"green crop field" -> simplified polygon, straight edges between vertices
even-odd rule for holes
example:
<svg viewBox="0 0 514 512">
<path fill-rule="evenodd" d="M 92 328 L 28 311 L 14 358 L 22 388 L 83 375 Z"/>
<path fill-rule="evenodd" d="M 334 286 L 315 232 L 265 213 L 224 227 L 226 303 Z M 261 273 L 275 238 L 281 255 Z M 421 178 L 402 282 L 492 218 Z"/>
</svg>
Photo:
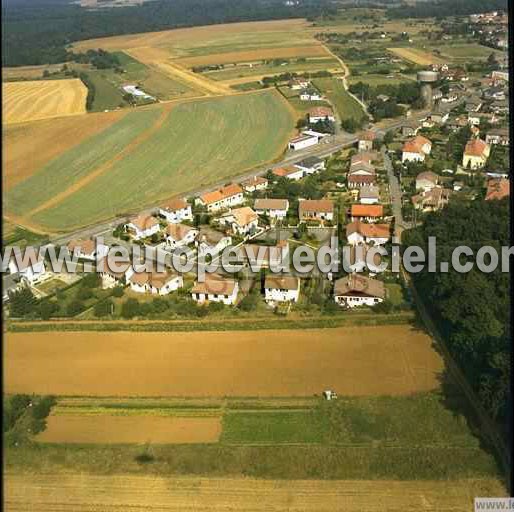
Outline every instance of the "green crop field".
<svg viewBox="0 0 514 512">
<path fill-rule="evenodd" d="M 320 78 L 313 80 L 313 83 L 316 88 L 321 91 L 334 106 L 338 113 L 341 120 L 349 119 L 351 118 L 359 120 L 365 116 L 362 106 L 344 89 L 342 81 L 334 78 Z"/>
<path fill-rule="evenodd" d="M 37 212 L 30 220 L 48 230 L 68 230 L 151 205 L 168 197 L 202 187 L 236 175 L 256 166 L 277 158 L 285 148 L 295 122 L 293 114 L 281 96 L 272 90 L 249 95 L 201 100 L 176 105 L 165 118 L 162 125 L 155 129 L 155 123 L 163 112 L 159 107 L 133 112 L 103 132 L 65 153 L 28 179 L 7 193 L 8 211 L 20 216 L 26 215 L 59 193 L 71 188 L 71 192 L 59 202 Z M 118 154 L 124 149 L 125 154 L 114 162 L 107 172 L 101 173 L 91 181 L 77 185 L 78 181 Z M 138 135 L 144 136 L 153 124 L 155 131 L 130 149 L 126 146 Z"/>
<path fill-rule="evenodd" d="M 504 52 L 477 44 L 473 43 L 471 44 L 459 44 L 435 46 L 432 48 L 439 50 L 443 56 L 448 56 L 453 62 L 462 63 L 468 62 L 470 60 L 486 60 L 492 53 L 498 57 L 502 57 L 506 54 Z"/>
<path fill-rule="evenodd" d="M 404 75 L 398 74 L 393 73 L 393 78 L 388 78 L 388 75 L 378 74 L 373 74 L 369 73 L 371 74 L 366 74 L 351 76 L 348 78 L 348 82 L 350 85 L 355 83 L 362 82 L 369 85 L 373 87 L 381 85 L 398 85 L 402 83 L 410 82 L 416 79 L 410 79 Z"/>
</svg>

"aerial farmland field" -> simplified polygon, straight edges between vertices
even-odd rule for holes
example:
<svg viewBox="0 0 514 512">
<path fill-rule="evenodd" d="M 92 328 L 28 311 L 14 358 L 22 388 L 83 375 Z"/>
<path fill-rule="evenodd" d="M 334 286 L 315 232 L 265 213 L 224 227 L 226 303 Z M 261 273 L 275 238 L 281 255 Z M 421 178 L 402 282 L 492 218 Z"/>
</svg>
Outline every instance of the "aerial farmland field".
<svg viewBox="0 0 514 512">
<path fill-rule="evenodd" d="M 431 347 L 431 338 L 407 325 L 375 327 L 352 327 L 336 329 L 268 331 L 231 332 L 183 333 L 141 333 L 107 332 L 94 337 L 88 332 L 9 333 L 6 340 L 5 387 L 7 393 L 35 392 L 43 394 L 95 396 L 310 396 L 331 387 L 348 396 L 362 396 L 379 393 L 395 395 L 432 390 L 439 386 L 439 375 L 443 367 L 442 359 Z"/>
<path fill-rule="evenodd" d="M 442 58 L 437 56 L 430 52 L 425 51 L 420 49 L 412 48 L 388 48 L 387 50 L 395 55 L 400 57 L 415 64 L 423 65 L 424 66 L 432 64 L 441 64 L 445 62 Z"/>
<path fill-rule="evenodd" d="M 269 91 L 249 95 L 201 100 L 153 107 L 129 113 L 119 121 L 54 159 L 29 178 L 7 192 L 7 215 L 12 214 L 51 231 L 67 230 L 154 204 L 160 200 L 240 174 L 246 170 L 274 159 L 281 154 L 292 131 L 295 119 L 286 102 L 277 93 Z"/>
<path fill-rule="evenodd" d="M 66 80 L 49 80 L 14 82 L 7 82 L 2 85 L 3 99 L 3 120 L 4 124 L 19 123 L 41 119 L 86 113 L 86 107 L 87 87 L 78 79 L 68 79 Z"/>
</svg>

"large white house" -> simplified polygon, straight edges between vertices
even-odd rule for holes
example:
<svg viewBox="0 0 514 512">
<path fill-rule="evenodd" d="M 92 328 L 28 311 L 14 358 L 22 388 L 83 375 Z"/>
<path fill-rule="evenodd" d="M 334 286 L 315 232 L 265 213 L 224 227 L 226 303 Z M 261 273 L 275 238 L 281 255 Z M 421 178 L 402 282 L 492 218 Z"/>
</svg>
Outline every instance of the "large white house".
<svg viewBox="0 0 514 512">
<path fill-rule="evenodd" d="M 430 140 L 420 135 L 418 135 L 405 143 L 402 149 L 402 162 L 423 162 L 427 156 L 431 153 L 432 145 Z"/>
<path fill-rule="evenodd" d="M 334 300 L 338 305 L 350 308 L 361 306 L 373 306 L 384 301 L 386 294 L 384 283 L 380 281 L 360 275 L 354 273 L 336 281 L 334 288 Z"/>
<path fill-rule="evenodd" d="M 299 277 L 289 276 L 270 275 L 266 277 L 264 286 L 265 294 L 265 301 L 271 305 L 281 302 L 298 302 L 300 291 L 300 281 Z"/>
<path fill-rule="evenodd" d="M 215 191 L 202 194 L 197 200 L 197 204 L 199 204 L 206 207 L 209 212 L 215 212 L 223 209 L 241 205 L 244 201 L 243 190 L 238 184 L 231 184 Z"/>
<path fill-rule="evenodd" d="M 171 272 L 135 272 L 128 278 L 128 282 L 132 291 L 139 293 L 149 293 L 159 295 L 166 295 L 184 286 L 182 275 Z"/>
<path fill-rule="evenodd" d="M 251 208 L 246 206 L 246 207 L 237 208 L 224 213 L 218 220 L 219 223 L 224 226 L 229 226 L 234 234 L 245 236 L 255 233 L 258 228 L 258 214 Z"/>
<path fill-rule="evenodd" d="M 257 214 L 262 215 L 267 215 L 271 220 L 283 219 L 286 217 L 289 206 L 289 201 L 286 199 L 256 199 L 255 201 L 254 208 Z"/>
<path fill-rule="evenodd" d="M 95 242 L 95 240 L 89 239 L 86 240 L 78 239 L 69 242 L 67 246 L 69 253 L 76 254 L 78 258 L 83 259 L 89 260 L 93 261 L 98 260 L 106 256 L 109 250 L 108 246 L 100 243 Z"/>
<path fill-rule="evenodd" d="M 19 274 L 20 278 L 26 280 L 28 283 L 33 284 L 45 279 L 48 276 L 43 257 L 38 250 L 32 247 L 28 247 L 24 252 L 20 251 L 19 253 L 13 255 L 9 261 L 8 267 L 11 274 Z"/>
<path fill-rule="evenodd" d="M 318 144 L 320 139 L 316 136 L 304 134 L 299 135 L 290 140 L 288 147 L 293 150 L 301 150 L 314 145 Z"/>
<path fill-rule="evenodd" d="M 168 222 L 172 224 L 179 223 L 185 221 L 192 221 L 193 219 L 192 210 L 190 205 L 182 198 L 174 198 L 161 206 L 159 209 L 159 214 L 163 216 Z"/>
<path fill-rule="evenodd" d="M 203 256 L 209 254 L 212 256 L 216 255 L 225 248 L 231 245 L 232 241 L 231 236 L 225 234 L 207 227 L 202 227 L 199 232 L 196 241 L 197 250 L 199 256 Z"/>
<path fill-rule="evenodd" d="M 330 200 L 311 200 L 299 199 L 299 217 L 300 221 L 307 221 L 311 220 L 322 221 L 333 221 L 334 217 L 334 203 Z"/>
<path fill-rule="evenodd" d="M 191 292 L 193 300 L 200 304 L 211 302 L 219 302 L 228 305 L 234 305 L 236 302 L 239 289 L 239 286 L 237 281 L 233 279 L 224 277 L 217 274 L 206 274 L 204 282 L 196 282 Z"/>
<path fill-rule="evenodd" d="M 160 225 L 158 219 L 150 215 L 141 215 L 134 218 L 126 225 L 127 230 L 132 233 L 134 239 L 138 240 L 150 237 L 160 231 Z"/>
<path fill-rule="evenodd" d="M 197 236 L 199 232 L 198 229 L 192 227 L 184 224 L 169 224 L 166 229 L 166 244 L 172 248 L 178 248 L 176 247 L 186 246 L 195 242 Z"/>
</svg>

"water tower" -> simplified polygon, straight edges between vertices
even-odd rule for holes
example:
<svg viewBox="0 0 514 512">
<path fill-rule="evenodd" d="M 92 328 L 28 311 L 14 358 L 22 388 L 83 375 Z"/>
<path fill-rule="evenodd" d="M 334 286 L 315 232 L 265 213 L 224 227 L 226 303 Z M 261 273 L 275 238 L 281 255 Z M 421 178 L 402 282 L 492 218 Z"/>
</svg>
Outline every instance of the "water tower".
<svg viewBox="0 0 514 512">
<path fill-rule="evenodd" d="M 438 72 L 432 71 L 421 71 L 417 73 L 417 79 L 421 86 L 421 93 L 424 103 L 427 108 L 433 108 L 433 90 L 434 84 L 438 81 L 439 77 Z"/>
</svg>

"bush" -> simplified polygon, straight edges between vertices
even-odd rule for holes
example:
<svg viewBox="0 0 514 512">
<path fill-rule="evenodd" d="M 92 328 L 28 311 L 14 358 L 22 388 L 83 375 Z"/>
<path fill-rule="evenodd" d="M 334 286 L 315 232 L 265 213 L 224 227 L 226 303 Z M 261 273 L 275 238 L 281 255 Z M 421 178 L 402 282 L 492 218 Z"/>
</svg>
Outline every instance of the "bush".
<svg viewBox="0 0 514 512">
<path fill-rule="evenodd" d="M 107 300 L 102 301 L 95 304 L 94 309 L 94 315 L 97 317 L 104 317 L 110 315 L 112 310 L 112 305 L 113 305 L 111 301 L 107 299 Z"/>
<path fill-rule="evenodd" d="M 92 273 L 87 273 L 80 283 L 83 288 L 95 288 L 99 286 L 100 284 L 100 278 L 99 274 L 95 272 L 90 272 Z"/>
<path fill-rule="evenodd" d="M 117 286 L 113 288 L 112 292 L 112 296 L 118 298 L 122 297 L 124 293 L 124 288 L 121 286 Z"/>
<path fill-rule="evenodd" d="M 67 316 L 75 316 L 82 312 L 85 308 L 83 304 L 78 300 L 72 300 L 66 307 L 66 312 Z"/>
<path fill-rule="evenodd" d="M 80 301 L 85 301 L 89 299 L 93 296 L 93 291 L 89 288 L 79 288 L 76 294 L 76 299 Z"/>
<path fill-rule="evenodd" d="M 19 290 L 9 293 L 9 309 L 11 317 L 22 317 L 32 313 L 37 302 L 37 300 L 32 292 L 29 288 L 24 287 Z"/>
<path fill-rule="evenodd" d="M 42 300 L 39 305 L 39 315 L 41 319 L 46 320 L 50 319 L 53 315 L 59 311 L 59 306 L 55 301 Z"/>
<path fill-rule="evenodd" d="M 130 319 L 136 316 L 140 313 L 140 304 L 138 300 L 133 298 L 130 298 L 122 304 L 121 315 L 123 318 Z"/>
<path fill-rule="evenodd" d="M 45 419 L 49 414 L 52 407 L 56 404 L 56 400 L 54 396 L 44 396 L 33 405 L 32 409 L 32 413 L 33 417 L 37 420 Z"/>
</svg>

